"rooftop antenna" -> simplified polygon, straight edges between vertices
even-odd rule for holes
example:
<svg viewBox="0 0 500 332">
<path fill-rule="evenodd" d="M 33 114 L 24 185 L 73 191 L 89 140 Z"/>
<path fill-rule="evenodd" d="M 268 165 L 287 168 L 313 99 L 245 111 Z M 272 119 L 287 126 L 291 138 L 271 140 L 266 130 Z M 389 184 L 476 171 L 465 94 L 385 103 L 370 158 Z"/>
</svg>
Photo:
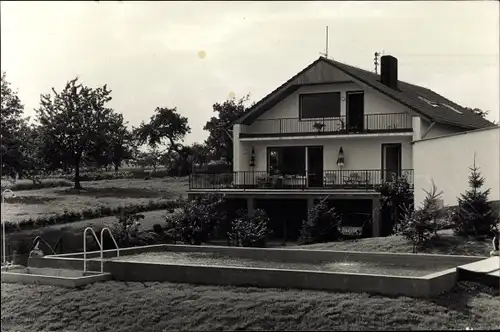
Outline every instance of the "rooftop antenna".
<svg viewBox="0 0 500 332">
<path fill-rule="evenodd" d="M 326 40 L 325 45 L 326 43 L 325 47 L 326 45 L 325 52 L 323 53 L 319 53 L 322 55 L 327 58 L 328 58 L 328 46 L 329 42 L 328 33 L 328 26 L 326 26 Z"/>
<path fill-rule="evenodd" d="M 379 52 L 375 52 L 374 55 L 374 59 L 375 73 L 378 74 L 378 58 L 380 54 Z"/>
</svg>

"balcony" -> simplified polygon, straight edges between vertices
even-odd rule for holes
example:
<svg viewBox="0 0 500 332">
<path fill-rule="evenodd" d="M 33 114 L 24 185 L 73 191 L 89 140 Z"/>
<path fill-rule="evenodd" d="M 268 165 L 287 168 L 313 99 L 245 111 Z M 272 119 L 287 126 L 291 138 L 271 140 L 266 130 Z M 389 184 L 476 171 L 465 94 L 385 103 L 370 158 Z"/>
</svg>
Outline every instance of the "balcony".
<svg viewBox="0 0 500 332">
<path fill-rule="evenodd" d="M 386 170 L 327 170 L 318 175 L 309 173 L 307 176 L 303 174 L 285 175 L 271 174 L 265 171 L 254 171 L 219 173 L 193 173 L 189 178 L 189 189 L 211 189 L 215 190 L 228 189 L 255 189 L 278 190 L 306 190 L 339 189 L 374 190 L 379 185 L 387 181 L 391 181 L 395 178 L 396 174 Z M 413 169 L 402 170 L 399 175 L 406 177 L 409 184 L 413 189 Z"/>
<path fill-rule="evenodd" d="M 407 113 L 389 113 L 387 114 L 367 114 L 355 122 L 345 116 L 330 118 L 303 119 L 297 118 L 263 119 L 257 120 L 243 130 L 240 134 L 241 138 L 249 137 L 272 136 L 332 135 L 375 133 L 412 132 L 412 117 Z"/>
</svg>

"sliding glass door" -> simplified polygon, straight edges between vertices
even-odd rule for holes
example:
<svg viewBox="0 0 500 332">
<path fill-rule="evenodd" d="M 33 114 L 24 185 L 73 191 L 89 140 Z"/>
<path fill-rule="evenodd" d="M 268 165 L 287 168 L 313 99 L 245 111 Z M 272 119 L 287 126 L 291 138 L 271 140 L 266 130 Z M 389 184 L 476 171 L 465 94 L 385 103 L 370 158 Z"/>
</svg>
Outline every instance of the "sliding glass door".
<svg viewBox="0 0 500 332">
<path fill-rule="evenodd" d="M 316 187 L 323 187 L 323 146 L 287 146 L 285 147 L 268 147 L 268 171 L 270 175 L 284 175 L 295 179 L 294 186 L 299 183 L 301 186 Z"/>
</svg>

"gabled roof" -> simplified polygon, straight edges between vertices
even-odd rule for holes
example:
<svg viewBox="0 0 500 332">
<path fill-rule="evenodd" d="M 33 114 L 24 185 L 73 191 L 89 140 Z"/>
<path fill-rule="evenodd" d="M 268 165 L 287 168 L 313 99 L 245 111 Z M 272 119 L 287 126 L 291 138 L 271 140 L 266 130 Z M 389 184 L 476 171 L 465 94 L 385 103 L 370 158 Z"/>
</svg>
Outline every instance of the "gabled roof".
<svg viewBox="0 0 500 332">
<path fill-rule="evenodd" d="M 250 124 L 262 114 L 295 91 L 301 86 L 313 84 L 324 84 L 339 80 L 338 74 L 334 74 L 330 69 L 334 68 L 345 74 L 341 81 L 348 77 L 367 85 L 388 97 L 411 109 L 425 119 L 435 122 L 468 129 L 474 129 L 488 127 L 495 124 L 476 114 L 470 110 L 455 103 L 429 89 L 398 80 L 398 89 L 393 89 L 380 82 L 380 75 L 330 59 L 320 57 L 300 72 L 254 105 L 239 119 L 234 123 Z"/>
</svg>

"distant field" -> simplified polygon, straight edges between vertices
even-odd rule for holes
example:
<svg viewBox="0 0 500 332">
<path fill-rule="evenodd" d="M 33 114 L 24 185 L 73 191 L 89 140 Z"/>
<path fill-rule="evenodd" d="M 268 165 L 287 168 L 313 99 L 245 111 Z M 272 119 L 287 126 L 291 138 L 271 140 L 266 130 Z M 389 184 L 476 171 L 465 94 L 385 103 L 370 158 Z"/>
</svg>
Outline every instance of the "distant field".
<svg viewBox="0 0 500 332">
<path fill-rule="evenodd" d="M 115 207 L 130 204 L 141 204 L 157 198 L 170 198 L 174 199 L 180 196 L 185 196 L 188 189 L 188 177 L 181 178 L 159 178 L 148 180 L 132 179 L 107 180 L 83 182 L 84 190 L 79 191 L 66 187 L 19 191 L 15 191 L 16 197 L 5 200 L 5 206 L 3 207 L 4 219 L 8 221 L 16 221 L 28 218 L 34 218 L 57 213 L 61 213 L 65 210 L 76 211 L 100 205 Z"/>
</svg>

